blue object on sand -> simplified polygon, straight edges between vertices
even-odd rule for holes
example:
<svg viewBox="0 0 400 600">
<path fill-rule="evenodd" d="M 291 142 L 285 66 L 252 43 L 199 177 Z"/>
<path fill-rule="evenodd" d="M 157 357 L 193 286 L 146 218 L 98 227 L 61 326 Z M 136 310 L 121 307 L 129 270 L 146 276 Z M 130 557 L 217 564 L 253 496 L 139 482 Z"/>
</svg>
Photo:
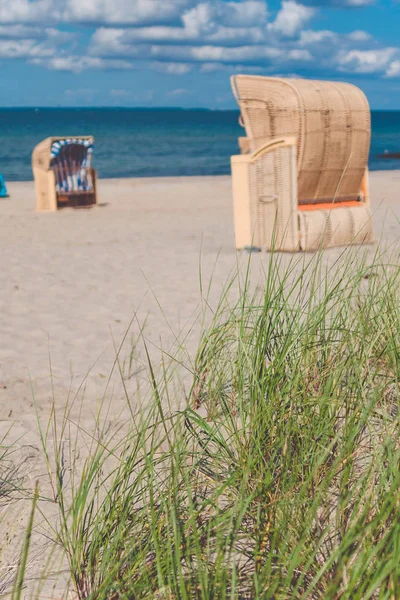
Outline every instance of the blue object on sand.
<svg viewBox="0 0 400 600">
<path fill-rule="evenodd" d="M 245 246 L 244 250 L 245 249 L 247 253 L 258 253 L 262 251 L 263 250 L 259 247 L 253 246 Z"/>
<path fill-rule="evenodd" d="M 9 196 L 8 195 L 6 185 L 4 178 L 2 174 L 0 174 L 0 198 L 4 198 Z"/>
</svg>

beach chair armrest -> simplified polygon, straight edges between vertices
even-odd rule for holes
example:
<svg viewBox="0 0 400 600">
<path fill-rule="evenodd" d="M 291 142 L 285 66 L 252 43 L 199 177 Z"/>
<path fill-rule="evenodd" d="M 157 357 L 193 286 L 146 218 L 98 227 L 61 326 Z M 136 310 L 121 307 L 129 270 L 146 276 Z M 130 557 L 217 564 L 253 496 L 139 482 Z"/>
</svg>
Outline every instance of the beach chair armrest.
<svg viewBox="0 0 400 600">
<path fill-rule="evenodd" d="M 258 159 L 267 154 L 278 150 L 287 147 L 296 147 L 297 141 L 295 137 L 291 136 L 281 137 L 274 138 L 270 140 L 258 148 L 251 154 L 251 158 L 253 162 Z"/>
<path fill-rule="evenodd" d="M 274 245 L 275 249 L 290 250 L 298 249 L 299 241 L 297 217 L 297 180 L 296 137 L 281 137 L 269 141 L 250 154 L 231 156 L 236 246 L 240 248 L 251 246 L 262 248 Z"/>
</svg>

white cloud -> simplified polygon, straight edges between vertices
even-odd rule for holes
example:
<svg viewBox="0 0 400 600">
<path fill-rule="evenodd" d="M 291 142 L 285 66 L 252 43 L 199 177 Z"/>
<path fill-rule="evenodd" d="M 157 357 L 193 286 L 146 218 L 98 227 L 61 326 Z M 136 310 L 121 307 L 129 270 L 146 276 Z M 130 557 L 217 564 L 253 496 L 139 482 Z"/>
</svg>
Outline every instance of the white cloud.
<svg viewBox="0 0 400 600">
<path fill-rule="evenodd" d="M 199 29 L 203 31 L 215 23 L 223 22 L 230 27 L 248 27 L 267 20 L 267 10 L 265 0 L 243 0 L 239 2 L 227 2 L 223 0 L 210 0 L 202 2 L 197 0 L 0 0 L 0 23 L 5 24 L 21 23 L 25 24 L 36 23 L 51 23 L 60 22 L 105 25 L 137 26 L 167 24 L 177 24 L 183 19 L 184 25 L 188 28 Z"/>
<path fill-rule="evenodd" d="M 6 24 L 13 23 L 22 23 L 26 24 L 33 23 L 40 23 L 52 21 L 59 19 L 61 15 L 60 9 L 56 7 L 58 3 L 53 0 L 35 0 L 31 1 L 27 0 L 0 0 L 0 23 Z"/>
<path fill-rule="evenodd" d="M 214 63 L 205 63 L 201 65 L 200 70 L 201 73 L 205 73 L 224 72 L 230 74 L 243 72 L 250 73 L 261 73 L 265 72 L 265 68 L 255 66 L 235 64 L 228 64 L 218 63 L 212 62 Z"/>
<path fill-rule="evenodd" d="M 338 7 L 345 8 L 359 8 L 375 3 L 376 0 L 304 0 L 304 3 L 307 4 L 322 8 L 328 6 Z"/>
<path fill-rule="evenodd" d="M 269 24 L 268 29 L 288 37 L 292 37 L 301 30 L 304 25 L 316 14 L 314 9 L 295 2 L 295 0 L 283 0 L 282 7 L 273 23 Z"/>
<path fill-rule="evenodd" d="M 282 50 L 273 47 L 263 46 L 252 46 L 233 48 L 228 48 L 213 46 L 203 46 L 199 47 L 191 48 L 190 55 L 193 60 L 200 62 L 243 63 L 252 62 L 252 63 L 265 61 L 265 59 L 279 59 L 282 55 Z"/>
<path fill-rule="evenodd" d="M 43 29 L 39 27 L 28 26 L 20 24 L 13 25 L 0 25 L 0 39 L 12 39 L 16 40 L 21 39 L 39 39 L 44 37 L 45 33 Z"/>
<path fill-rule="evenodd" d="M 227 26 L 236 27 L 250 27 L 262 24 L 266 22 L 268 17 L 267 4 L 265 0 L 245 0 L 240 3 L 235 2 L 221 3 L 219 4 L 223 7 L 224 17 L 223 21 Z"/>
<path fill-rule="evenodd" d="M 192 65 L 185 63 L 172 62 L 172 63 L 155 62 L 150 65 L 154 70 L 165 73 L 175 75 L 184 75 L 192 70 Z"/>
<path fill-rule="evenodd" d="M 335 33 L 331 31 L 327 30 L 321 30 L 317 31 L 309 30 L 304 30 L 300 32 L 299 45 L 302 46 L 306 46 L 311 45 L 318 44 L 322 42 L 336 42 L 339 36 Z"/>
<path fill-rule="evenodd" d="M 259 27 L 246 28 L 220 27 L 216 27 L 207 34 L 201 34 L 200 32 L 181 27 L 174 27 L 156 26 L 150 27 L 121 29 L 99 28 L 94 35 L 92 39 L 92 49 L 94 53 L 106 51 L 107 46 L 111 46 L 111 50 L 115 52 L 116 44 L 120 46 L 136 44 L 160 44 L 171 45 L 175 42 L 191 45 L 218 44 L 218 45 L 235 46 L 243 45 L 251 43 L 258 44 L 264 42 L 266 36 L 264 31 Z"/>
<path fill-rule="evenodd" d="M 188 19 L 200 17 L 208 11 L 212 15 L 227 17 L 232 26 L 246 26 L 250 23 L 259 23 L 260 19 L 266 19 L 266 3 L 262 0 L 244 0 L 240 3 L 217 0 L 201 3 L 191 0 L 128 0 L 74 0 L 0 0 L 0 23 L 24 23 L 56 21 L 97 24 L 118 24 L 123 26 L 167 23 L 178 22 L 186 10 Z"/>
<path fill-rule="evenodd" d="M 398 49 L 392 47 L 376 50 L 351 50 L 347 52 L 340 52 L 338 58 L 338 62 L 340 69 L 348 72 L 368 74 L 377 73 L 385 70 L 393 57 L 398 53 Z"/>
<path fill-rule="evenodd" d="M 45 28 L 44 32 L 49 42 L 56 44 L 64 44 L 69 42 L 74 41 L 79 37 L 79 34 L 74 32 L 61 31 L 61 30 L 54 28 Z"/>
<path fill-rule="evenodd" d="M 267 20 L 267 10 L 266 3 L 258 0 L 245 0 L 241 3 L 233 2 L 226 2 L 219 0 L 214 0 L 210 2 L 201 2 L 183 14 L 182 21 L 184 28 L 191 36 L 208 35 L 213 34 L 221 25 L 230 28 L 249 28 L 266 24 Z"/>
<path fill-rule="evenodd" d="M 173 28 L 171 32 L 166 28 L 158 28 L 130 29 L 126 30 L 101 28 L 93 35 L 89 50 L 91 55 L 105 57 L 131 57 L 143 59 L 161 57 L 164 62 L 172 60 L 180 62 L 196 61 L 201 60 L 200 55 L 216 56 L 215 60 L 219 61 L 219 56 L 225 54 L 226 59 L 230 61 L 234 55 L 255 56 L 260 52 L 260 59 L 266 56 L 272 57 L 281 54 L 277 48 L 269 48 L 259 43 L 264 41 L 250 34 L 250 43 L 245 31 L 237 28 L 238 35 L 234 35 L 233 29 L 228 30 L 224 29 L 219 31 L 211 37 L 199 38 L 190 40 L 183 29 Z M 229 36 L 230 43 L 228 43 L 228 33 L 233 35 Z"/>
<path fill-rule="evenodd" d="M 348 34 L 348 38 L 353 41 L 358 41 L 362 42 L 363 41 L 367 41 L 371 39 L 371 35 L 364 31 L 360 30 L 356 30 Z"/>
<path fill-rule="evenodd" d="M 104 27 L 99 28 L 93 38 L 92 54 L 104 54 L 109 46 L 111 51 L 115 53 L 118 44 L 122 53 L 124 46 L 147 43 L 164 44 L 182 43 L 192 45 L 216 45 L 239 46 L 251 44 L 259 44 L 265 42 L 267 18 L 266 3 L 258 0 L 246 0 L 242 3 L 213 0 L 208 2 L 201 2 L 181 15 L 181 23 L 173 26 L 161 26 L 116 28 L 112 29 Z"/>
<path fill-rule="evenodd" d="M 65 8 L 63 12 L 63 16 L 66 21 L 85 23 L 102 23 L 127 25 L 132 24 L 136 25 L 150 23 L 167 23 L 178 19 L 182 11 L 190 4 L 189 0 L 79 0 L 65 0 Z"/>
<path fill-rule="evenodd" d="M 216 5 L 213 6 L 209 3 L 200 3 L 182 16 L 182 20 L 185 30 L 195 37 L 202 35 L 207 35 L 214 32 L 218 24 L 217 20 L 219 15 L 217 15 Z"/>
<path fill-rule="evenodd" d="M 288 52 L 288 57 L 293 60 L 300 61 L 308 61 L 313 60 L 313 56 L 311 54 L 308 50 L 300 49 L 295 49 Z"/>
<path fill-rule="evenodd" d="M 206 74 L 220 70 L 288 74 L 312 63 L 316 74 L 329 79 L 336 71 L 399 77 L 400 49 L 382 47 L 366 31 L 356 30 L 348 34 L 342 34 L 326 29 L 314 30 L 308 25 L 318 9 L 328 5 L 355 7 L 368 4 L 371 0 L 282 0 L 280 9 L 270 23 L 266 0 L 0 0 L 0 59 L 20 59 L 54 70 L 78 73 L 87 70 L 116 69 L 132 69 L 139 61 L 146 62 L 151 69 L 173 75 L 185 75 L 195 68 Z M 96 29 L 87 47 L 76 48 L 78 38 L 85 40 L 78 25 L 94 25 Z M 72 33 L 62 29 L 76 29 Z"/>
<path fill-rule="evenodd" d="M 54 50 L 42 44 L 38 44 L 35 40 L 0 40 L 0 58 L 18 59 L 23 58 L 45 57 L 54 55 Z"/>
<path fill-rule="evenodd" d="M 120 58 L 157 61 L 164 63 L 178 63 L 175 73 L 187 71 L 189 63 L 199 63 L 203 64 L 216 63 L 234 65 L 238 64 L 257 67 L 262 66 L 266 68 L 276 61 L 281 62 L 289 62 L 309 61 L 313 59 L 310 51 L 303 48 L 285 48 L 282 44 L 268 45 L 264 43 L 240 44 L 240 39 L 236 41 L 236 46 L 227 46 L 225 37 L 225 45 L 215 39 L 213 43 L 205 43 L 200 38 L 194 43 L 187 43 L 187 39 L 181 40 L 176 28 L 172 28 L 173 34 L 168 45 L 166 38 L 166 28 L 146 28 L 140 31 L 133 29 L 125 30 L 100 28 L 93 36 L 90 51 L 92 55 L 104 58 Z M 156 35 L 161 38 L 157 44 Z M 150 36 L 149 40 L 145 39 Z"/>
<path fill-rule="evenodd" d="M 32 42 L 35 40 L 43 40 L 52 45 L 63 45 L 70 42 L 74 42 L 78 37 L 78 33 L 61 31 L 55 28 L 42 28 L 38 26 L 28 26 L 21 24 L 17 24 L 13 25 L 0 25 L 0 39 L 17 40 L 31 40 Z"/>
<path fill-rule="evenodd" d="M 351 7 L 361 7 L 369 5 L 374 3 L 375 0 L 347 0 L 347 1 L 343 3 Z"/>
<path fill-rule="evenodd" d="M 183 11 L 194 3 L 190 0 L 58 0 L 0 0 L 0 23 L 36 23 L 63 21 L 63 22 L 116 24 L 127 25 L 132 24 L 136 25 L 150 23 L 167 23 L 178 20 Z"/>
<path fill-rule="evenodd" d="M 85 70 L 92 69 L 117 70 L 128 70 L 133 68 L 133 64 L 128 61 L 124 60 L 100 59 L 102 58 L 79 56 L 54 56 L 48 59 L 38 58 L 29 61 L 33 64 L 44 66 L 51 70 L 62 71 L 68 71 L 76 73 L 79 73 Z"/>
<path fill-rule="evenodd" d="M 391 62 L 388 67 L 386 71 L 385 75 L 387 78 L 391 78 L 400 77 L 400 60 L 396 60 L 392 62 Z"/>
</svg>

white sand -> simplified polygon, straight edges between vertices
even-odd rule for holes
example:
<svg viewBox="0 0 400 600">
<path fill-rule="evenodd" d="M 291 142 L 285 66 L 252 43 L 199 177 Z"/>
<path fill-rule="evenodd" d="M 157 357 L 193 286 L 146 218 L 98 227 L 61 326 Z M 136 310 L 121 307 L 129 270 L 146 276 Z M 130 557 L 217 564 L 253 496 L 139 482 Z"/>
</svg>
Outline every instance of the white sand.
<svg viewBox="0 0 400 600">
<path fill-rule="evenodd" d="M 119 344 L 132 318 L 137 314 L 132 330 L 134 336 L 147 318 L 145 333 L 155 356 L 157 346 L 171 347 L 175 335 L 183 329 L 189 333 L 186 343 L 190 353 L 194 353 L 198 336 L 201 299 L 199 280 L 200 257 L 205 281 L 209 280 L 214 268 L 211 302 L 216 302 L 222 288 L 236 264 L 237 255 L 234 249 L 230 177 L 194 178 L 104 180 L 99 182 L 99 200 L 103 205 L 91 210 L 65 210 L 52 214 L 35 213 L 33 183 L 9 183 L 10 199 L 0 200 L 0 429 L 5 433 L 12 424 L 11 438 L 29 450 L 32 463 L 29 471 L 35 476 L 40 473 L 39 447 L 30 377 L 40 415 L 46 419 L 52 402 L 49 355 L 51 359 L 56 404 L 61 410 L 66 401 L 69 389 L 76 390 L 87 372 L 91 368 L 81 421 L 84 426 L 90 428 L 96 409 L 96 402 L 101 396 L 114 359 L 113 339 Z M 371 173 L 371 186 L 376 234 L 387 244 L 397 241 L 400 233 L 400 171 Z M 112 417 L 116 418 L 126 405 L 121 386 L 115 383 L 112 389 Z M 256 267 L 268 265 L 268 254 L 255 254 L 252 259 Z M 327 251 L 327 261 L 334 261 L 342 250 Z M 130 335 L 121 355 L 123 361 L 130 352 Z M 129 394 L 133 391 L 134 378 L 127 382 Z M 134 370 L 140 370 L 140 365 L 135 363 Z"/>
<path fill-rule="evenodd" d="M 118 345 L 135 313 L 142 324 L 147 320 L 144 334 L 153 344 L 169 347 L 174 338 L 171 329 L 176 333 L 194 323 L 200 308 L 199 261 L 206 281 L 213 274 L 213 297 L 216 302 L 222 287 L 235 267 L 238 256 L 234 249 L 230 178 L 226 177 L 107 180 L 100 181 L 99 201 L 104 205 L 91 210 L 65 210 L 50 214 L 36 213 L 33 185 L 29 183 L 9 183 L 10 199 L 0 200 L 0 419 L 16 419 L 27 432 L 33 425 L 32 394 L 29 382 L 30 376 L 39 407 L 43 409 L 49 405 L 51 394 L 49 356 L 57 392 L 57 403 L 63 403 L 71 383 L 78 385 L 93 364 L 92 377 L 98 380 L 100 393 L 115 356 L 112 337 Z M 377 237 L 390 244 L 400 235 L 400 171 L 371 173 L 371 191 Z M 267 265 L 268 254 L 257 254 L 252 257 L 253 263 Z M 327 252 L 327 260 L 335 260 L 341 250 L 334 249 Z M 187 341 L 190 351 L 194 351 L 197 338 L 194 333 Z M 132 331 L 140 329 L 136 321 Z"/>
</svg>

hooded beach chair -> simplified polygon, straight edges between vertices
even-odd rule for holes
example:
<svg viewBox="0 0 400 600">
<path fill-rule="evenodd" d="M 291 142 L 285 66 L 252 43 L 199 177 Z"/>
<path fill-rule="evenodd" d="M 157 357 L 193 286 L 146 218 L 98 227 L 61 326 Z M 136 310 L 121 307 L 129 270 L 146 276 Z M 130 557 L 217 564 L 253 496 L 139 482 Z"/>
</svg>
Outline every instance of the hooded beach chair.
<svg viewBox="0 0 400 600">
<path fill-rule="evenodd" d="M 85 207 L 97 204 L 96 189 L 96 171 L 91 167 L 94 139 L 90 136 L 81 136 L 76 138 L 56 137 L 47 138 L 34 149 L 32 157 L 32 163 L 36 192 L 36 206 L 38 211 L 54 211 L 64 207 Z"/>
<path fill-rule="evenodd" d="M 246 132 L 246 138 L 239 138 L 239 144 L 242 154 L 231 157 L 236 247 L 240 249 L 247 247 L 287 251 L 308 250 L 353 244 L 371 243 L 374 239 L 369 203 L 368 170 L 371 126 L 369 105 L 362 91 L 350 84 L 334 82 L 239 75 L 232 78 L 232 87 L 241 111 L 241 119 Z"/>
</svg>

